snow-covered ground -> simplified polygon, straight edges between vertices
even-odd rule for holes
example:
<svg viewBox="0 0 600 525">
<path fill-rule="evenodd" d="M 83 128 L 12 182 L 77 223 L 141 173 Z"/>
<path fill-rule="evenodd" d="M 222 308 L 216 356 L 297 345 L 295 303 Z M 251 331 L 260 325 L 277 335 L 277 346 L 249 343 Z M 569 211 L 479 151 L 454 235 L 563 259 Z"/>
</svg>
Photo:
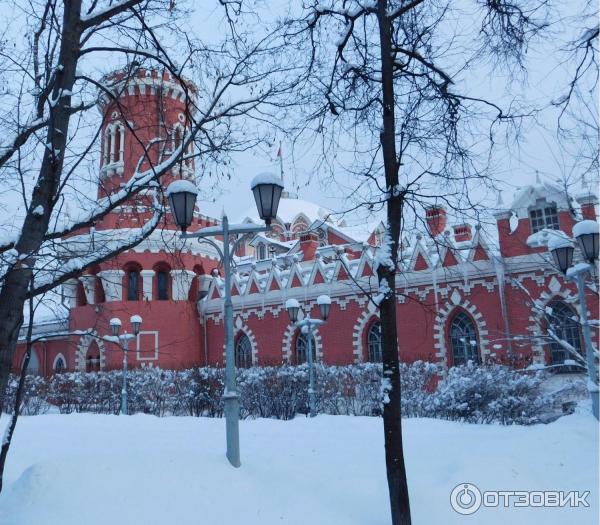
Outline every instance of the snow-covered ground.
<svg viewBox="0 0 600 525">
<path fill-rule="evenodd" d="M 337 416 L 299 417 L 291 421 L 251 420 L 241 421 L 242 468 L 231 469 L 224 456 L 224 420 L 200 418 L 159 418 L 141 415 L 127 417 L 77 414 L 21 417 L 8 463 L 5 489 L 0 496 L 0 521 L 3 525 L 188 524 L 240 524 L 383 525 L 389 522 L 382 439 L 382 420 L 375 418 Z M 429 419 L 405 420 L 405 444 L 414 525 L 466 524 L 505 525 L 565 524 L 591 525 L 598 523 L 598 432 L 590 413 L 575 413 L 546 426 L 512 427 L 473 425 Z M 457 484 L 467 482 L 475 484 L 482 490 L 590 490 L 590 508 L 481 508 L 473 516 L 460 516 L 450 508 L 450 492 Z M 6 425 L 7 417 L 3 415 L 0 427 Z"/>
</svg>

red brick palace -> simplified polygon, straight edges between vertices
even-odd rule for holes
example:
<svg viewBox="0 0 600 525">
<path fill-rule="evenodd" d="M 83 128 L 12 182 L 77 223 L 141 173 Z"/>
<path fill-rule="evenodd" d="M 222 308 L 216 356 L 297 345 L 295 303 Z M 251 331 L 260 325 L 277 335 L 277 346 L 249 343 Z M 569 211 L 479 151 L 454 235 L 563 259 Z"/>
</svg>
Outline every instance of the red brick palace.
<svg viewBox="0 0 600 525">
<path fill-rule="evenodd" d="M 520 363 L 557 364 L 568 358 L 561 347 L 544 339 L 550 310 L 555 332 L 577 349 L 584 346 L 576 316 L 579 309 L 576 291 L 553 267 L 546 246 L 550 231 L 559 229 L 571 236 L 574 223 L 580 218 L 597 219 L 597 192 L 586 185 L 571 195 L 549 183 L 541 181 L 518 189 L 511 203 L 494 211 L 498 232 L 470 224 L 450 224 L 445 209 L 433 203 L 425 218 L 428 229 L 404 240 L 397 282 L 399 353 L 402 361 L 429 360 L 447 367 L 470 359 L 482 362 L 518 357 Z M 47 375 L 66 370 L 97 371 L 121 367 L 122 351 L 101 337 L 110 334 L 108 319 L 118 316 L 128 330 L 130 315 L 139 314 L 143 319 L 141 332 L 130 346 L 129 365 L 135 367 L 183 368 L 224 363 L 223 288 L 216 251 L 207 244 L 179 240 L 174 224 L 168 223 L 136 247 L 88 271 L 61 288 L 66 312 L 36 322 L 30 372 Z M 286 298 L 296 298 L 307 312 L 317 315 L 316 298 L 325 293 L 332 297 L 330 320 L 315 332 L 316 359 L 326 364 L 341 364 L 381 360 L 378 310 L 364 291 L 377 291 L 374 263 L 383 234 L 382 223 L 361 234 L 317 205 L 285 194 L 271 232 L 241 240 L 232 287 L 237 366 L 268 365 L 303 362 L 306 358 L 306 338 L 290 324 L 284 306 Z M 183 87 L 166 75 L 142 70 L 120 92 L 120 111 L 106 99 L 99 105 L 104 117 L 101 141 L 101 164 L 98 175 L 98 198 L 103 199 L 131 177 L 144 153 L 139 139 L 148 143 L 157 136 L 176 147 L 188 123 Z M 94 229 L 78 235 L 105 238 L 122 235 L 144 223 L 150 214 L 142 198 L 107 215 Z M 194 160 L 183 161 L 170 176 L 195 180 Z M 191 231 L 219 223 L 197 211 Z M 597 298 L 590 292 L 588 305 L 597 319 Z M 253 212 L 230 219 L 259 222 Z M 20 344 L 14 368 L 22 362 L 24 345 Z M 77 235 L 64 241 L 77 241 Z"/>
</svg>

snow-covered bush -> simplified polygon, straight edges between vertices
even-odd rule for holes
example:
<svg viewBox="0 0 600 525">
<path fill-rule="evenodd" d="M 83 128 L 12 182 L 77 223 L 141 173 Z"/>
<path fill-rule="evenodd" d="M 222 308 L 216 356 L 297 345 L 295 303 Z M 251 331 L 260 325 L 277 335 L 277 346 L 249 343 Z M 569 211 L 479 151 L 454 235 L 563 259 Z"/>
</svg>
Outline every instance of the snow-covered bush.
<svg viewBox="0 0 600 525">
<path fill-rule="evenodd" d="M 47 381 L 43 378 L 39 376 L 27 376 L 25 380 L 24 390 L 22 398 L 20 413 L 26 415 L 35 415 L 44 413 L 49 410 L 50 405 L 47 401 Z M 4 403 L 3 411 L 10 414 L 13 412 L 18 382 L 18 377 L 11 375 L 8 382 Z"/>
<path fill-rule="evenodd" d="M 538 422 L 541 416 L 551 406 L 552 398 L 540 390 L 543 375 L 516 370 L 502 365 L 477 366 L 471 363 L 450 369 L 446 377 L 437 384 L 439 368 L 435 364 L 419 361 L 410 364 L 401 364 L 401 409 L 404 417 L 432 417 L 478 423 L 527 424 Z M 204 367 L 178 371 L 168 371 L 155 368 L 134 369 L 128 372 L 129 412 L 153 414 L 157 416 L 174 415 L 223 417 L 224 369 Z M 78 372 L 59 374 L 48 378 L 28 376 L 21 413 L 32 414 L 44 413 L 53 407 L 62 413 L 79 412 L 114 414 L 119 413 L 123 372 L 116 370 L 107 372 L 82 373 Z M 237 384 L 240 397 L 240 414 L 242 418 L 259 417 L 289 419 L 308 412 L 309 367 L 305 364 L 300 366 L 260 367 L 238 370 Z M 376 416 L 382 414 L 382 364 L 365 363 L 347 366 L 315 365 L 317 412 L 326 414 Z M 10 412 L 13 406 L 17 380 L 12 376 L 4 410 Z"/>
<path fill-rule="evenodd" d="M 466 365 L 451 368 L 446 377 L 439 383 L 435 392 L 429 398 L 427 412 L 433 417 L 477 423 L 530 424 L 539 422 L 542 414 L 550 407 L 551 399 L 540 391 L 543 376 L 540 372 L 532 374 L 495 364 L 484 366 L 478 366 L 470 362 Z"/>
<path fill-rule="evenodd" d="M 114 371 L 100 373 L 89 373 L 77 372 L 58 374 L 47 379 L 48 387 L 48 401 L 59 409 L 60 413 L 81 412 L 87 412 L 107 414 L 118 414 L 120 403 L 120 388 L 118 373 Z"/>
<path fill-rule="evenodd" d="M 223 410 L 222 397 L 224 389 L 225 376 L 223 368 L 195 368 L 187 370 L 173 372 L 173 385 L 174 389 L 172 393 L 171 413 L 179 415 L 223 417 Z"/>
<path fill-rule="evenodd" d="M 401 389 L 401 408 L 403 417 L 432 417 L 429 410 L 431 394 L 434 389 L 437 376 L 439 370 L 439 366 L 432 363 L 421 361 L 416 361 L 411 364 L 401 363 L 400 367 Z"/>
</svg>

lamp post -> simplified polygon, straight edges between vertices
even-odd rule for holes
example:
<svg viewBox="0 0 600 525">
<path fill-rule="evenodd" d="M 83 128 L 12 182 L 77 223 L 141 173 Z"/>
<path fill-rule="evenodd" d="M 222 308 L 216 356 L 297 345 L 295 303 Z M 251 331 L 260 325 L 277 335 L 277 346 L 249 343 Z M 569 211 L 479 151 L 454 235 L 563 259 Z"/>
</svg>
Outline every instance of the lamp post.
<svg viewBox="0 0 600 525">
<path fill-rule="evenodd" d="M 185 233 L 193 219 L 193 211 L 198 191 L 193 183 L 188 181 L 178 180 L 171 183 L 166 192 L 175 221 L 182 231 L 181 238 L 198 238 L 202 242 L 208 242 L 217 250 L 223 263 L 225 284 L 224 316 L 226 365 L 225 371 L 226 383 L 223 397 L 226 422 L 226 435 L 227 457 L 232 466 L 237 467 L 241 466 L 239 444 L 239 398 L 236 387 L 236 373 L 233 340 L 233 309 L 231 297 L 231 270 L 232 258 L 235 253 L 237 242 L 230 246 L 232 236 L 269 231 L 271 222 L 275 218 L 283 189 L 283 184 L 280 178 L 267 172 L 256 176 L 251 183 L 251 188 L 254 195 L 260 218 L 267 224 L 263 227 L 252 224 L 230 224 L 227 216 L 224 213 L 221 225 L 203 228 L 191 234 Z M 222 248 L 210 238 L 222 235 Z"/>
<path fill-rule="evenodd" d="M 320 295 L 317 299 L 317 303 L 319 307 L 321 319 L 313 319 L 308 316 L 301 320 L 298 320 L 299 314 L 301 308 L 299 302 L 295 299 L 291 298 L 286 301 L 285 306 L 292 323 L 307 335 L 308 344 L 307 355 L 307 360 L 309 367 L 309 387 L 308 391 L 309 405 L 309 413 L 310 417 L 316 417 L 316 399 L 314 369 L 312 350 L 313 332 L 314 327 L 323 325 L 328 320 L 331 304 L 331 300 L 329 296 L 325 295 Z"/>
<path fill-rule="evenodd" d="M 592 410 L 594 417 L 599 418 L 599 403 L 598 378 L 594 355 L 594 351 L 589 323 L 585 291 L 585 284 L 584 275 L 589 272 L 593 275 L 595 264 L 598 259 L 598 254 L 600 233 L 598 222 L 590 220 L 585 220 L 577 223 L 573 228 L 573 232 L 586 263 L 580 263 L 572 266 L 574 249 L 573 242 L 565 235 L 553 235 L 548 242 L 548 248 L 558 269 L 564 274 L 568 280 L 574 280 L 577 286 L 580 309 L 580 317 L 586 352 L 586 358 L 589 381 L 588 385 L 592 402 Z"/>
<path fill-rule="evenodd" d="M 109 322 L 111 328 L 112 336 L 117 338 L 123 350 L 123 378 L 121 394 L 121 402 L 120 413 L 125 416 L 128 412 L 128 393 L 127 389 L 128 349 L 129 341 L 139 335 L 142 318 L 138 315 L 133 315 L 130 319 L 133 334 L 129 334 L 126 332 L 122 334 L 119 333 L 122 325 L 120 318 L 112 318 Z"/>
</svg>

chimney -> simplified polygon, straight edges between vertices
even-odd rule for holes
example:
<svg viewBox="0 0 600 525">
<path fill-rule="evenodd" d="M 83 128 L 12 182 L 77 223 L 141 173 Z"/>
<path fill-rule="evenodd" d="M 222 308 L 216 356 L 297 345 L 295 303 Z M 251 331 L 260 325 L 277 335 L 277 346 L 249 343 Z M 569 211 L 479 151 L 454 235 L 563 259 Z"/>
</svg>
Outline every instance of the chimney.
<svg viewBox="0 0 600 525">
<path fill-rule="evenodd" d="M 466 223 L 453 226 L 453 229 L 455 242 L 461 242 L 470 241 L 472 238 L 472 232 L 471 225 Z"/>
<path fill-rule="evenodd" d="M 583 219 L 592 220 L 596 220 L 596 206 L 598 203 L 598 197 L 591 190 L 587 193 L 584 193 L 576 197 L 577 202 L 581 205 L 581 212 Z"/>
<path fill-rule="evenodd" d="M 316 232 L 308 231 L 310 232 L 303 233 L 300 237 L 300 248 L 303 253 L 303 260 L 306 261 L 314 260 L 316 252 L 319 247 L 319 240 L 318 236 Z"/>
<path fill-rule="evenodd" d="M 445 229 L 447 224 L 447 216 L 446 211 L 444 207 L 440 205 L 436 205 L 430 207 L 426 209 L 426 216 L 427 226 L 430 233 L 432 237 L 436 237 L 442 233 Z"/>
</svg>

